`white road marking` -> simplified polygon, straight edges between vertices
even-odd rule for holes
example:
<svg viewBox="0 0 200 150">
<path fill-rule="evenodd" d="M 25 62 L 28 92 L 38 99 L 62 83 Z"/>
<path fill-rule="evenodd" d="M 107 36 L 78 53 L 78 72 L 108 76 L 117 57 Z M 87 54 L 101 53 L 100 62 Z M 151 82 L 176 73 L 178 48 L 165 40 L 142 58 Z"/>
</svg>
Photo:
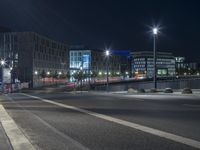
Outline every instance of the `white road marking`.
<svg viewBox="0 0 200 150">
<path fill-rule="evenodd" d="M 19 104 L 12 99 L 14 98 L 8 97 L 7 98 L 14 102 L 17 106 L 21 107 L 21 109 L 25 112 L 23 113 L 27 113 L 33 116 L 34 117 L 40 122 L 48 128 L 52 130 L 54 132 L 60 136 L 73 144 L 74 145 L 69 148 L 78 150 L 79 149 L 84 150 L 88 150 L 90 149 L 86 147 L 77 141 L 73 139 L 67 135 L 61 132 L 54 127 L 52 126 L 47 122 L 37 115 L 27 110 L 26 111 L 26 106 L 23 106 Z M 44 106 L 47 107 L 51 107 L 49 106 Z M 38 106 L 33 106 L 36 107 Z M 40 100 L 39 102 L 41 102 Z M 57 107 L 56 105 L 55 107 Z"/>
<path fill-rule="evenodd" d="M 35 150 L 35 148 L 33 146 L 18 127 L 15 122 L 8 114 L 2 105 L 0 105 L 0 120 L 5 131 L 6 135 L 7 135 L 14 150 Z"/>
<path fill-rule="evenodd" d="M 73 144 L 72 148 L 71 146 L 70 148 L 78 150 L 79 149 L 84 150 L 88 150 L 90 149 L 86 147 L 77 141 L 73 139 L 69 136 L 61 132 L 54 127 L 52 126 L 48 123 L 42 119 L 38 116 L 34 114 L 35 118 L 36 118 L 43 124 L 54 132 L 60 136 Z"/>
<path fill-rule="evenodd" d="M 52 104 L 69 109 L 70 109 L 84 113 L 89 115 L 94 116 L 98 118 L 112 122 L 125 126 L 135 129 L 154 135 L 167 139 L 180 143 L 196 148 L 199 148 L 200 150 L 200 141 L 199 141 L 192 139 L 177 135 L 176 135 L 172 133 L 167 132 L 156 129 L 142 125 L 131 122 L 130 122 L 116 118 L 101 114 L 86 110 L 76 107 L 60 103 L 52 101 L 53 100 L 44 99 L 39 97 L 26 94 L 22 93 L 20 94 L 33 98 L 38 99 L 44 102 Z"/>
</svg>

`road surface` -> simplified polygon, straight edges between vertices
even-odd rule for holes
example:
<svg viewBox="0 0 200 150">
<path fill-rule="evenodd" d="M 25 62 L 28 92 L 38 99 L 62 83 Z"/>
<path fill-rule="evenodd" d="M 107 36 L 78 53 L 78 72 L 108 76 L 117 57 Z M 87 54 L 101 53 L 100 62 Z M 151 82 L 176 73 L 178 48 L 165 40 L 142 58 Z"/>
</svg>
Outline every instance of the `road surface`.
<svg viewBox="0 0 200 150">
<path fill-rule="evenodd" d="M 31 142 L 35 149 L 46 150 L 77 150 L 81 149 L 86 150 L 155 150 L 191 150 L 200 149 L 200 96 L 187 96 L 147 95 L 132 95 L 116 94 L 96 93 L 90 92 L 77 94 L 69 93 L 30 93 L 26 94 L 20 93 L 11 94 L 4 96 L 0 102 L 4 107 L 8 113 L 14 120 L 27 139 Z"/>
</svg>

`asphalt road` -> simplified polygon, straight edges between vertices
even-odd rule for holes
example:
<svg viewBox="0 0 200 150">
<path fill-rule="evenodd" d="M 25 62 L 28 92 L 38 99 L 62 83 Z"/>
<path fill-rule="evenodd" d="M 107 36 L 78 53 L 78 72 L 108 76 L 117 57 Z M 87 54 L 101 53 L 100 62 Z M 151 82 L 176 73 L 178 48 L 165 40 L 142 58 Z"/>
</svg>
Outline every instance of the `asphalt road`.
<svg viewBox="0 0 200 150">
<path fill-rule="evenodd" d="M 4 107 L 36 149 L 47 150 L 77 150 L 81 149 L 100 150 L 183 150 L 188 150 L 199 149 L 190 145 L 180 142 L 165 138 L 161 136 L 142 131 L 135 128 L 124 125 L 117 122 L 119 119 L 127 122 L 136 124 L 168 133 L 181 137 L 197 141 L 200 141 L 200 96 L 177 96 L 155 95 L 133 96 L 128 95 L 112 94 L 83 93 L 81 94 L 59 93 L 48 93 L 44 94 L 28 93 L 31 95 L 36 96 L 36 98 L 30 97 L 26 95 L 16 93 L 5 96 L 5 100 L 0 102 Z M 109 121 L 109 117 L 116 118 L 117 121 Z M 64 104 L 59 106 L 50 102 L 56 102 L 56 104 Z M 74 106 L 72 109 L 68 107 L 62 107 L 65 106 Z M 102 113 L 104 118 L 101 118 Z M 93 114 L 90 112 L 96 112 Z"/>
</svg>

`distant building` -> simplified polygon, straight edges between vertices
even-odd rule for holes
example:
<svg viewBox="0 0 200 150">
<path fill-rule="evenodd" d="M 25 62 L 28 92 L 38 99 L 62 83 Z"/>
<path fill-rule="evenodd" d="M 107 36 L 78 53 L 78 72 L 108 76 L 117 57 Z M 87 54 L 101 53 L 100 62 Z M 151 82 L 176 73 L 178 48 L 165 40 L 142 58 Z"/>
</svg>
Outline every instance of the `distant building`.
<svg viewBox="0 0 200 150">
<path fill-rule="evenodd" d="M 70 63 L 69 67 L 71 74 L 72 74 L 78 71 L 82 68 L 83 72 L 86 73 L 93 74 L 94 72 L 98 74 L 106 74 L 107 63 L 106 59 L 105 52 L 104 50 L 100 50 L 92 49 L 84 47 L 72 47 L 71 46 L 69 55 Z M 109 70 L 109 74 L 114 73 L 120 73 L 120 56 L 116 56 L 111 54 L 109 57 L 109 61 L 108 66 Z"/>
<path fill-rule="evenodd" d="M 132 73 L 137 77 L 145 77 L 152 78 L 154 74 L 154 63 L 153 52 L 149 51 L 140 51 L 136 52 L 132 52 Z M 157 52 L 157 61 L 156 59 L 157 73 L 158 77 L 167 76 L 174 76 L 175 74 L 175 59 L 172 53 L 161 52 Z"/>
<path fill-rule="evenodd" d="M 196 62 L 190 62 L 186 64 L 187 68 L 191 69 L 196 71 L 196 70 L 200 69 L 198 68 L 199 64 Z"/>
<path fill-rule="evenodd" d="M 59 72 L 62 73 L 66 73 L 68 66 L 68 47 L 67 45 L 50 39 L 46 37 L 33 32 L 7 32 L 3 33 L 0 33 L 0 58 L 6 60 L 6 64 L 12 69 L 12 81 L 15 83 L 16 79 L 22 82 L 30 82 L 31 87 L 39 86 L 42 84 L 41 77 L 41 73 L 43 72 L 46 74 L 54 74 Z"/>
<path fill-rule="evenodd" d="M 132 73 L 131 68 L 131 61 L 132 59 L 131 54 L 131 50 L 111 50 L 112 55 L 115 56 L 119 56 L 120 58 L 120 70 L 121 74 L 125 76 L 126 77 L 130 77 L 131 75 L 131 71 Z"/>
<path fill-rule="evenodd" d="M 175 57 L 176 69 L 179 69 L 186 68 L 185 61 L 185 57 Z"/>
<path fill-rule="evenodd" d="M 200 68 L 200 67 L 199 63 L 195 62 L 189 62 L 184 58 L 186 57 L 175 57 L 176 63 L 176 74 L 179 75 L 194 75 L 199 74 Z"/>
</svg>

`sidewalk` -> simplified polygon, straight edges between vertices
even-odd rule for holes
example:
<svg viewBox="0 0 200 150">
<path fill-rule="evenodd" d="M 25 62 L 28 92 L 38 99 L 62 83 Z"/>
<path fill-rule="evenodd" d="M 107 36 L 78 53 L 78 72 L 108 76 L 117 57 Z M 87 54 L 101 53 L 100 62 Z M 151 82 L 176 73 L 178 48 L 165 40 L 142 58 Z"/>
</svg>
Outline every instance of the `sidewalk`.
<svg viewBox="0 0 200 150">
<path fill-rule="evenodd" d="M 9 140 L 2 125 L 1 119 L 0 121 L 0 149 L 5 150 L 12 150 L 13 149 Z M 0 96 L 0 104 L 1 106 L 1 101 L 3 96 L 1 94 Z"/>
<path fill-rule="evenodd" d="M 1 122 L 0 121 L 0 149 L 3 150 L 12 150 L 13 149 L 7 136 L 2 126 Z"/>
<path fill-rule="evenodd" d="M 1 103 L 5 99 L 4 95 L 0 95 L 0 150 L 35 150 L 35 149 L 31 143 L 30 142 L 17 125 L 13 119 L 9 115 Z"/>
</svg>

